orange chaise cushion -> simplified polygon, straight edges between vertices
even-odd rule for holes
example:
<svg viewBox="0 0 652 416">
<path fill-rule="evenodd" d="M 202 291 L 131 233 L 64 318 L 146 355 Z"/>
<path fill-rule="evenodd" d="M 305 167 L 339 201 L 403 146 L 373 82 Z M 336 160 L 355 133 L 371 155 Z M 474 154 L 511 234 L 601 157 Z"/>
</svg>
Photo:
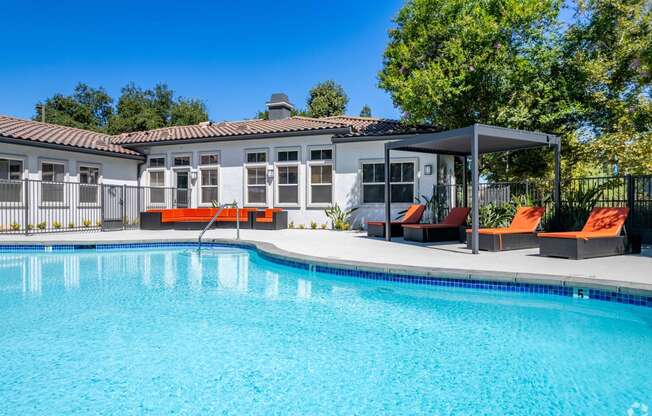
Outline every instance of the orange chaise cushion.
<svg viewBox="0 0 652 416">
<path fill-rule="evenodd" d="M 545 209 L 541 207 L 519 207 L 509 227 L 483 229 L 479 229 L 479 234 L 495 235 L 506 234 L 534 233 L 539 225 L 543 216 Z M 467 233 L 471 233 L 473 229 L 467 229 Z"/>
<path fill-rule="evenodd" d="M 450 210 L 449 214 L 446 217 L 441 223 L 444 224 L 454 226 L 460 226 L 464 225 L 471 209 L 458 207 Z"/>
<path fill-rule="evenodd" d="M 408 209 L 404 215 L 400 223 L 407 224 L 412 224 L 419 223 L 425 209 L 425 205 L 419 204 L 412 204 Z"/>
<path fill-rule="evenodd" d="M 561 232 L 539 233 L 538 237 L 551 238 L 587 239 L 594 238 L 615 237 L 619 236 L 629 213 L 629 208 L 594 208 L 589 216 L 582 230 L 578 232 Z"/>
<path fill-rule="evenodd" d="M 259 217 L 256 218 L 256 222 L 265 223 L 269 223 L 273 222 L 273 214 L 276 212 L 280 212 L 284 210 L 281 208 L 269 208 L 264 210 L 263 216 Z"/>
</svg>

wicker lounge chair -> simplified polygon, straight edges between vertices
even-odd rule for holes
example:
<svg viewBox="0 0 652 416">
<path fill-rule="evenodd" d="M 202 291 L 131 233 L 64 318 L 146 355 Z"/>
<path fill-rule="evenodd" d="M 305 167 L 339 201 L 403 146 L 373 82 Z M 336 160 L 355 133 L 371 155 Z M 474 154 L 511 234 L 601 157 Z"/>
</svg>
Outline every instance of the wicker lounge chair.
<svg viewBox="0 0 652 416">
<path fill-rule="evenodd" d="M 442 222 L 437 224 L 406 224 L 402 225 L 404 239 L 410 241 L 425 242 L 458 241 L 463 239 L 463 229 L 460 228 L 465 225 L 470 209 L 458 207 L 459 208 L 453 208 Z"/>
<path fill-rule="evenodd" d="M 577 232 L 559 232 L 539 233 L 540 255 L 544 256 L 559 257 L 574 259 L 582 259 L 625 254 L 626 237 L 621 235 L 629 212 L 628 208 L 594 208 L 581 231 Z"/>
<path fill-rule="evenodd" d="M 543 207 L 522 207 L 517 209 L 513 219 L 509 227 L 503 228 L 479 229 L 479 249 L 489 251 L 501 251 L 532 248 L 538 247 L 538 240 L 536 232 L 545 211 Z M 467 248 L 471 249 L 472 245 L 471 238 L 472 229 L 467 229 Z"/>
<path fill-rule="evenodd" d="M 391 222 L 391 237 L 399 237 L 403 235 L 403 230 L 402 225 L 407 224 L 415 224 L 420 222 L 426 205 L 419 204 L 415 204 L 410 206 L 404 215 L 401 221 L 395 221 Z M 385 221 L 369 221 L 367 224 L 367 232 L 369 237 L 385 237 Z"/>
</svg>

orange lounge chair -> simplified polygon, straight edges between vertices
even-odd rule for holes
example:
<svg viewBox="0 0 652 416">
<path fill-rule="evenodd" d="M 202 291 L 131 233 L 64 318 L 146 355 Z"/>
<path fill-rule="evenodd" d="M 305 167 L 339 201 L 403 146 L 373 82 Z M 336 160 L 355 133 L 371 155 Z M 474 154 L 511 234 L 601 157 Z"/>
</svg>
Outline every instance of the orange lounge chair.
<svg viewBox="0 0 652 416">
<path fill-rule="evenodd" d="M 459 240 L 464 235 L 460 233 L 460 228 L 465 225 L 470 209 L 468 208 L 457 207 L 451 209 L 449 213 L 440 224 L 402 224 L 404 240 L 423 242 L 435 242 Z"/>
<path fill-rule="evenodd" d="M 593 208 L 582 230 L 577 232 L 550 232 L 537 234 L 540 240 L 540 255 L 545 256 L 581 259 L 625 254 L 625 236 L 621 235 L 629 212 L 629 208 Z"/>
<path fill-rule="evenodd" d="M 398 237 L 403 236 L 403 230 L 402 226 L 405 224 L 415 224 L 420 222 L 425 209 L 425 205 L 419 204 L 413 204 L 408 209 L 400 221 L 393 221 L 390 223 L 391 227 L 391 237 Z M 367 224 L 367 228 L 368 236 L 373 237 L 385 237 L 385 221 L 369 221 Z"/>
<path fill-rule="evenodd" d="M 500 251 L 533 248 L 538 247 L 538 240 L 536 231 L 542 219 L 545 209 L 541 207 L 520 207 L 517 210 L 509 227 L 501 228 L 479 229 L 479 249 L 489 251 Z M 467 228 L 467 248 L 471 249 L 472 244 L 471 237 L 472 230 Z"/>
</svg>

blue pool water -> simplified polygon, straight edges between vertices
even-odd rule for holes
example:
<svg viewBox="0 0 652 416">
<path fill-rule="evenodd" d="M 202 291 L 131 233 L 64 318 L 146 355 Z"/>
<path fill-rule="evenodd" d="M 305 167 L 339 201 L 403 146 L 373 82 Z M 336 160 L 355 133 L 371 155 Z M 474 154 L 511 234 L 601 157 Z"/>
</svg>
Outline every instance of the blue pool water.
<svg viewBox="0 0 652 416">
<path fill-rule="evenodd" d="M 652 405 L 652 309 L 556 296 L 435 287 L 353 279 L 306 271 L 269 262 L 250 250 L 228 248 L 203 250 L 201 256 L 191 248 L 169 248 L 51 253 L 0 253 L 0 415 L 102 414 L 106 415 L 157 414 L 284 415 L 419 415 L 626 415 L 630 408 L 639 414 L 644 405 Z"/>
</svg>

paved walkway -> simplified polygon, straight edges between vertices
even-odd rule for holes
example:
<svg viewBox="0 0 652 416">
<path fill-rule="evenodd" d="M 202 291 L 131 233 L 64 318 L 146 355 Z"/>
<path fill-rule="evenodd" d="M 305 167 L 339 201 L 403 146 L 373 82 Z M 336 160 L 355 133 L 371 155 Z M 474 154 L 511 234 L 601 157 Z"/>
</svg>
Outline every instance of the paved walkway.
<svg viewBox="0 0 652 416">
<path fill-rule="evenodd" d="M 357 232 L 338 232 L 322 230 L 287 230 L 275 231 L 241 230 L 241 240 L 269 243 L 287 252 L 325 259 L 331 262 L 362 262 L 387 268 L 405 266 L 440 270 L 444 269 L 465 271 L 479 275 L 486 272 L 527 275 L 547 275 L 553 280 L 570 278 L 575 281 L 595 281 L 616 286 L 622 281 L 630 287 L 652 290 L 652 249 L 644 250 L 644 255 L 629 255 L 576 261 L 572 260 L 539 257 L 537 249 L 495 253 L 482 252 L 478 255 L 473 255 L 460 244 L 425 244 L 409 243 L 397 238 L 389 243 L 379 239 L 366 238 L 366 234 Z M 190 240 L 196 241 L 198 231 L 154 231 L 132 230 L 131 231 L 43 234 L 30 236 L 16 235 L 3 235 L 0 243 L 52 243 L 147 241 Z M 235 238 L 235 230 L 211 230 L 205 234 L 205 240 Z"/>
</svg>

